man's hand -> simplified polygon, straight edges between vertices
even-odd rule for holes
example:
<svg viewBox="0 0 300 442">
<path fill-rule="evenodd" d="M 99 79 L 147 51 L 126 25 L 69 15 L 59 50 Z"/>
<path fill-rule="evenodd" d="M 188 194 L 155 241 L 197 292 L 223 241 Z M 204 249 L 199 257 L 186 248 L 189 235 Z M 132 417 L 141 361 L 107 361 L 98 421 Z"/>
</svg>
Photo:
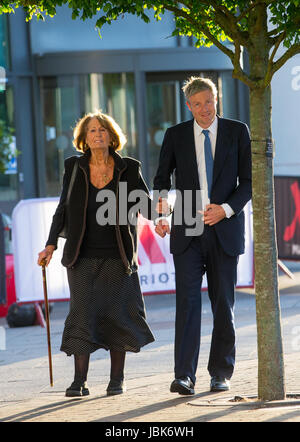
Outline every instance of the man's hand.
<svg viewBox="0 0 300 442">
<path fill-rule="evenodd" d="M 203 214 L 203 216 L 204 224 L 206 224 L 211 226 L 216 224 L 227 216 L 222 206 L 214 204 L 209 204 L 207 205 L 206 206 L 205 211 L 199 211 L 199 213 Z"/>
<path fill-rule="evenodd" d="M 160 219 L 155 228 L 155 232 L 160 236 L 163 238 L 166 234 L 166 233 L 170 234 L 170 229 L 169 222 L 165 219 Z"/>
</svg>

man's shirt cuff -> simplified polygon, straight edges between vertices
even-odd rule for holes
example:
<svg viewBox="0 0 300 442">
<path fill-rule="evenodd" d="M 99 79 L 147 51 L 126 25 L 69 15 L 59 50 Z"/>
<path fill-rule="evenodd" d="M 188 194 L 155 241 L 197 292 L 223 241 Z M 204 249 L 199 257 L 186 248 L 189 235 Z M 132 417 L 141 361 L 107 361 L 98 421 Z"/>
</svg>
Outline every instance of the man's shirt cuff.
<svg viewBox="0 0 300 442">
<path fill-rule="evenodd" d="M 224 210 L 226 215 L 226 218 L 229 218 L 235 214 L 235 213 L 232 208 L 231 208 L 229 204 L 225 203 L 223 203 L 222 205 L 221 203 L 221 208 L 222 206 Z"/>
</svg>

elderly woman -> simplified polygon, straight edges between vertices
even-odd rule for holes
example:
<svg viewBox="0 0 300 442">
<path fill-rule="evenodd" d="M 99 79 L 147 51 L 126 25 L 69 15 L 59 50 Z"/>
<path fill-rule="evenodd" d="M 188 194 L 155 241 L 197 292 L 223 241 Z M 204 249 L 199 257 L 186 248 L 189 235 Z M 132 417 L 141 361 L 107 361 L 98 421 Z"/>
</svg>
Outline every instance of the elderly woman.
<svg viewBox="0 0 300 442">
<path fill-rule="evenodd" d="M 45 260 L 47 266 L 57 245 L 58 237 L 67 218 L 67 236 L 62 259 L 62 264 L 67 267 L 68 282 L 70 289 L 70 310 L 65 322 L 61 348 L 67 355 L 74 355 L 75 367 L 74 381 L 66 391 L 66 396 L 79 396 L 88 395 L 87 377 L 90 354 L 101 347 L 110 351 L 111 364 L 110 381 L 107 390 L 107 395 L 121 394 L 125 391 L 124 376 L 125 355 L 127 351 L 139 352 L 141 347 L 152 342 L 154 338 L 145 320 L 145 309 L 137 272 L 137 227 L 135 223 L 121 223 L 118 202 L 119 184 L 126 184 L 127 193 L 133 190 L 139 190 L 141 195 L 145 196 L 149 209 L 151 205 L 147 187 L 141 175 L 140 162 L 128 157 L 122 157 L 117 153 L 127 141 L 120 128 L 112 118 L 100 112 L 83 116 L 74 129 L 74 146 L 83 155 L 66 158 L 62 193 L 52 223 L 45 249 L 39 253 L 38 264 Z M 111 224 L 99 223 L 98 212 L 105 203 L 105 197 L 101 198 L 101 191 L 108 195 L 109 189 L 115 197 L 115 223 Z M 77 168 L 68 204 L 66 202 L 69 186 L 75 163 Z"/>
</svg>

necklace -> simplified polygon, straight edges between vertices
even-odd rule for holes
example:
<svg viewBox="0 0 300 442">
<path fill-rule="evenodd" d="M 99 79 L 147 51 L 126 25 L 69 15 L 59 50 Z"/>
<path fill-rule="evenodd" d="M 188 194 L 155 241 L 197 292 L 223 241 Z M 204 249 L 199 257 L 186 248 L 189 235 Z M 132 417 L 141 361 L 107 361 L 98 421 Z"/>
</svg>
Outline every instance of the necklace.
<svg viewBox="0 0 300 442">
<path fill-rule="evenodd" d="M 102 166 L 96 163 L 90 163 L 91 168 L 92 166 L 91 175 L 91 180 L 94 184 L 95 182 L 96 187 L 102 187 L 103 185 L 107 185 L 108 183 L 111 179 L 111 173 L 113 169 L 113 162 L 111 158 L 107 157 L 102 164 Z"/>
<path fill-rule="evenodd" d="M 107 184 L 109 180 L 109 176 L 106 174 L 102 174 L 102 178 L 105 184 Z"/>
<path fill-rule="evenodd" d="M 106 185 L 110 180 L 110 176 L 106 173 L 101 174 L 102 176 L 103 181 Z M 111 163 L 109 157 L 107 160 L 106 158 L 105 164 L 108 169 L 112 168 L 111 167 Z M 109 171 L 110 173 L 110 170 Z"/>
</svg>

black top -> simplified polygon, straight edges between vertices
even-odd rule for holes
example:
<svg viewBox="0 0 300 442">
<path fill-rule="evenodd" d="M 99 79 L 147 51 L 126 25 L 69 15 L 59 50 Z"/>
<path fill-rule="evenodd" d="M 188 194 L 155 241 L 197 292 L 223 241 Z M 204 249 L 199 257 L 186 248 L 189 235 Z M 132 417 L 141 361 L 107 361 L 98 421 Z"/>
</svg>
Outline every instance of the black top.
<svg viewBox="0 0 300 442">
<path fill-rule="evenodd" d="M 72 268 L 79 257 L 80 249 L 86 226 L 86 206 L 88 198 L 88 184 L 86 180 L 89 175 L 89 164 L 92 152 L 88 149 L 83 155 L 66 158 L 64 163 L 65 167 L 62 192 L 60 198 L 59 203 L 53 216 L 51 226 L 46 245 L 53 245 L 57 248 L 59 235 L 64 225 L 66 214 L 68 224 L 67 226 L 68 232 L 65 244 L 63 250 L 62 265 L 68 268 Z M 155 219 L 155 212 L 148 188 L 141 173 L 141 164 L 139 161 L 129 157 L 122 157 L 110 147 L 109 151 L 115 162 L 116 176 L 116 189 L 119 182 L 127 183 L 125 195 L 121 198 L 128 198 L 130 192 L 135 189 L 139 189 L 144 193 L 148 200 L 147 210 L 145 212 L 142 204 L 141 209 L 142 215 L 146 218 L 151 219 Z M 138 245 L 137 225 L 120 225 L 117 222 L 116 231 L 121 257 L 125 270 L 128 275 L 137 271 L 138 265 L 138 255 L 137 251 Z M 72 172 L 75 162 L 78 162 L 78 167 L 72 191 L 69 202 L 66 206 L 66 199 Z"/>
<path fill-rule="evenodd" d="M 116 186 L 116 178 L 115 173 L 113 179 L 103 188 L 99 189 L 89 182 L 89 187 L 88 202 L 86 214 L 86 228 L 80 252 L 80 257 L 120 257 L 116 236 L 116 232 L 115 221 L 111 224 L 100 225 L 97 221 L 97 211 L 100 218 L 100 213 L 103 214 L 104 219 L 109 221 L 110 217 L 107 208 L 104 212 L 99 210 L 104 204 L 106 208 L 109 200 L 105 194 L 107 190 L 112 191 L 115 196 Z M 111 213 L 115 213 L 115 208 L 110 207 Z M 104 193 L 104 197 L 100 198 L 102 192 Z M 101 198 L 101 202 L 95 200 Z"/>
</svg>

